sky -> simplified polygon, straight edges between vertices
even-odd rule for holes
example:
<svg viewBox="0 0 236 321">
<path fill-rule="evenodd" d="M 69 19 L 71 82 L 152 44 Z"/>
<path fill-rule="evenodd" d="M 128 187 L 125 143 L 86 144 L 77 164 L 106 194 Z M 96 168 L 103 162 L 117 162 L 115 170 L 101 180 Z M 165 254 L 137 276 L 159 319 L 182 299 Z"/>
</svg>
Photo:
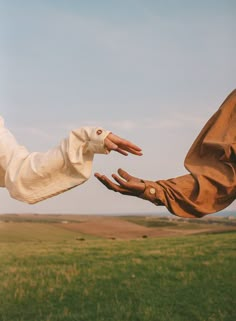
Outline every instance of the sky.
<svg viewBox="0 0 236 321">
<path fill-rule="evenodd" d="M 104 173 L 109 176 L 120 167 L 125 169 L 135 176 L 150 180 L 165 179 L 185 174 L 183 163 L 186 154 L 196 136 L 209 118 L 217 109 L 226 97 L 236 86 L 236 40 L 236 2 L 232 0 L 187 0 L 137 0 L 101 1 L 50 0 L 32 1 L 0 0 L 0 113 L 20 144 L 24 145 L 31 151 L 45 151 L 57 145 L 72 129 L 85 126 L 101 126 L 142 146 L 144 155 L 140 157 L 132 156 L 124 157 L 115 153 L 95 156 L 92 175 L 89 181 L 75 189 L 35 205 L 29 205 L 13 200 L 5 189 L 0 190 L 1 205 L 0 213 L 63 213 L 96 214 L 154 213 L 166 212 L 163 207 L 157 207 L 146 201 L 113 193 L 105 189 L 93 176 L 94 172 Z M 235 202 L 229 209 L 236 209 Z"/>
</svg>

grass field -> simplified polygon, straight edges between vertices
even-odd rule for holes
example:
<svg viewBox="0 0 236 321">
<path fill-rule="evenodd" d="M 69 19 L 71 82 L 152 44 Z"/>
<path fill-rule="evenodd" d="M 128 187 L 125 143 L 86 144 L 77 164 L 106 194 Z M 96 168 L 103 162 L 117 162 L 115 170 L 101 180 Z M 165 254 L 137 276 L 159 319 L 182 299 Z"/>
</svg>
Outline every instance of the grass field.
<svg viewBox="0 0 236 321">
<path fill-rule="evenodd" d="M 234 230 L 214 234 L 156 238 L 144 238 L 129 240 L 114 240 L 86 235 L 65 229 L 58 229 L 54 223 L 25 222 L 9 222 L 7 233 L 4 223 L 0 227 L 0 321 L 132 321 L 232 321 L 236 320 L 236 265 L 235 254 L 236 234 Z"/>
</svg>

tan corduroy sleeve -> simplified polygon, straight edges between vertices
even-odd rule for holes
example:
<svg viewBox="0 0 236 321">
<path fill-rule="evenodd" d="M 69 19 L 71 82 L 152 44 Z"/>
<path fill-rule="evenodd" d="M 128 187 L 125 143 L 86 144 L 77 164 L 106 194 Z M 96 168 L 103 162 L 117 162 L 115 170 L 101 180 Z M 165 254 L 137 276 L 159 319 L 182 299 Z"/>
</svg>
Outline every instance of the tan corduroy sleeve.
<svg viewBox="0 0 236 321">
<path fill-rule="evenodd" d="M 157 205 L 165 205 L 171 213 L 184 217 L 199 217 L 222 210 L 231 204 L 236 198 L 236 90 L 234 90 L 226 99 L 218 110 L 210 119 L 204 127 L 190 149 L 185 160 L 185 166 L 190 174 L 175 178 L 166 180 L 161 180 L 154 182 L 146 181 L 146 188 L 142 197 L 152 202 Z"/>
<path fill-rule="evenodd" d="M 83 183 L 89 178 L 91 174 L 93 157 L 95 153 L 102 153 L 106 155 L 107 151 L 104 146 L 104 139 L 110 133 L 102 128 L 92 128 L 86 127 L 74 130 L 70 133 L 68 138 L 64 139 L 59 146 L 44 153 L 40 153 L 36 152 L 32 153 L 28 152 L 25 147 L 19 145 L 9 130 L 4 127 L 3 119 L 0 119 L 0 174 L 1 182 L 0 186 L 7 188 L 12 197 L 21 201 L 33 204 L 42 200 L 63 192 Z"/>
</svg>

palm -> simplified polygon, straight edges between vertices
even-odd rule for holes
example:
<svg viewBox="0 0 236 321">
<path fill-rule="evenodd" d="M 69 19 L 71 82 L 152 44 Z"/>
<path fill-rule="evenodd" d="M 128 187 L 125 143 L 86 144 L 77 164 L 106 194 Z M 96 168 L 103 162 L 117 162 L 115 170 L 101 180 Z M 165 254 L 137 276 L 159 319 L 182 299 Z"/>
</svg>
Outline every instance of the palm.
<svg viewBox="0 0 236 321">
<path fill-rule="evenodd" d="M 97 173 L 95 175 L 103 185 L 104 185 L 109 189 L 120 193 L 125 195 L 138 196 L 145 191 L 145 183 L 141 180 L 140 179 L 130 175 L 128 173 L 121 169 L 119 169 L 118 172 L 119 176 L 115 174 L 111 175 L 118 184 L 116 184 L 105 176 Z"/>
</svg>

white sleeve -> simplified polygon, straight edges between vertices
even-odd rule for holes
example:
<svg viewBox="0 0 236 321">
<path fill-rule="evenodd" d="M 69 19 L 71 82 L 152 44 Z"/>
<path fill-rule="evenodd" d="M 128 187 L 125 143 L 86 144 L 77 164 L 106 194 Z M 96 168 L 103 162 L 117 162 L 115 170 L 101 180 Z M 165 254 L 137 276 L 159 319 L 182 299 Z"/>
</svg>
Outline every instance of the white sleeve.
<svg viewBox="0 0 236 321">
<path fill-rule="evenodd" d="M 95 128 L 85 127 L 71 131 L 69 137 L 61 142 L 59 146 L 44 153 L 35 152 L 31 153 L 24 147 L 19 145 L 9 130 L 4 127 L 3 121 L 0 116 L 0 166 L 1 170 L 4 174 L 4 184 L 0 184 L 6 187 L 12 197 L 18 200 L 32 204 L 63 192 L 83 183 L 89 178 L 91 174 L 93 157 L 95 153 L 107 154 L 108 153 L 104 145 L 104 140 L 109 132 L 101 128 Z"/>
</svg>

